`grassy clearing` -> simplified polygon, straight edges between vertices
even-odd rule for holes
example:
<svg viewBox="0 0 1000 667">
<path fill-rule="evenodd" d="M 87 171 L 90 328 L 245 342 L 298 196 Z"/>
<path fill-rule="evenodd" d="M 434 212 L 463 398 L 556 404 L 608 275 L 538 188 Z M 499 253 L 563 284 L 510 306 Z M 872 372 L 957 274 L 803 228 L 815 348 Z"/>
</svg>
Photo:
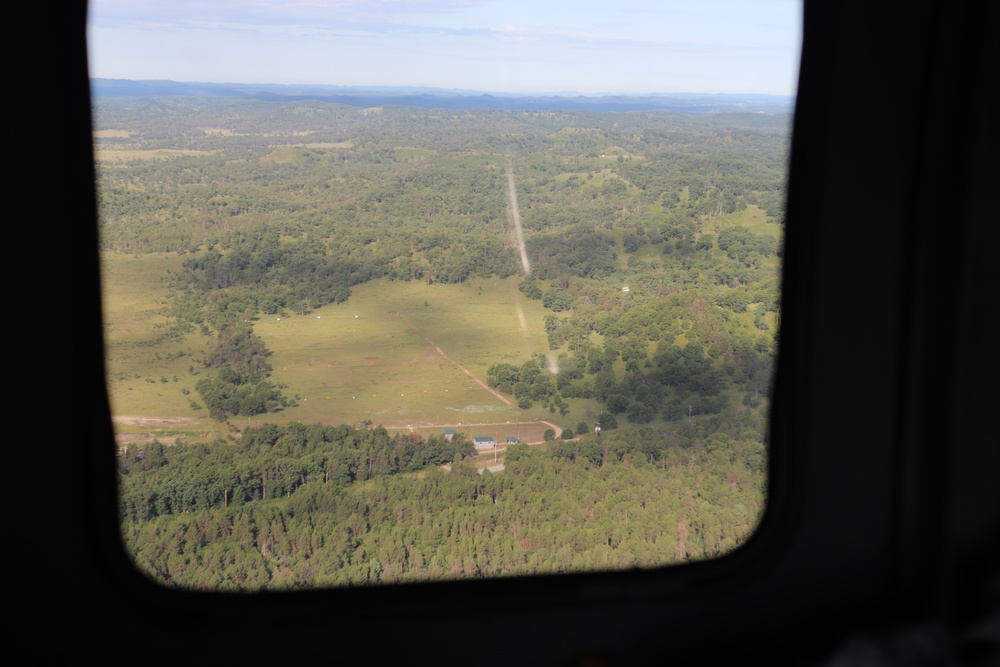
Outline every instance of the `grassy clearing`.
<svg viewBox="0 0 1000 667">
<path fill-rule="evenodd" d="M 299 145 L 304 148 L 325 149 L 339 149 L 350 148 L 354 146 L 356 142 L 350 141 L 343 141 L 341 142 L 313 142 L 301 144 Z"/>
<path fill-rule="evenodd" d="M 649 244 L 640 247 L 636 252 L 629 256 L 629 263 L 640 262 L 645 265 L 650 266 L 659 266 L 663 260 L 662 244 Z"/>
<path fill-rule="evenodd" d="M 702 224 L 702 233 L 716 234 L 729 227 L 738 226 L 744 227 L 755 234 L 765 234 L 773 236 L 780 241 L 782 239 L 784 230 L 782 225 L 768 221 L 766 211 L 754 205 L 748 205 L 745 209 L 729 214 L 717 217 L 704 217 Z M 780 270 L 780 258 L 773 256 L 764 260 L 762 265 L 775 270 Z M 717 247 L 712 252 L 717 257 L 721 257 L 726 253 Z"/>
<path fill-rule="evenodd" d="M 709 218 L 704 221 L 702 232 L 715 233 L 730 226 L 741 226 L 745 227 L 755 234 L 769 234 L 777 238 L 781 237 L 783 229 L 781 225 L 773 222 L 768 222 L 766 211 L 754 205 L 748 205 L 745 209 L 715 218 Z"/>
<path fill-rule="evenodd" d="M 308 161 L 309 153 L 306 149 L 295 146 L 283 146 L 274 149 L 268 155 L 261 158 L 262 162 L 275 162 L 281 164 L 295 164 L 300 165 L 304 164 Z"/>
<path fill-rule="evenodd" d="M 273 352 L 271 359 L 275 378 L 289 386 L 289 393 L 299 396 L 298 405 L 283 412 L 285 419 L 327 423 L 353 423 L 367 419 L 396 428 L 417 426 L 421 423 L 460 424 L 525 420 L 524 413 L 501 402 L 457 367 L 454 361 L 483 379 L 489 366 L 500 361 L 521 362 L 546 348 L 541 303 L 524 299 L 516 289 L 516 278 L 502 281 L 477 281 L 462 285 L 426 285 L 422 283 L 374 282 L 354 288 L 352 296 L 346 303 L 327 306 L 307 316 L 261 319 L 254 328 Z M 516 307 L 525 312 L 526 329 L 521 329 Z M 452 360 L 442 357 L 431 341 Z"/>
<path fill-rule="evenodd" d="M 528 300 L 517 290 L 518 278 L 502 280 L 480 280 L 460 285 L 378 282 L 357 286 L 348 302 L 331 305 L 305 316 L 264 317 L 254 327 L 272 352 L 273 379 L 288 386 L 284 392 L 297 404 L 278 413 L 231 420 L 237 428 L 266 422 L 357 423 L 368 420 L 394 430 L 416 430 L 429 436 L 447 426 L 460 427 L 469 437 L 484 435 L 539 440 L 546 427 L 533 420 L 560 418 L 541 405 L 526 411 L 508 405 L 473 380 L 459 365 L 483 380 L 490 365 L 504 361 L 519 364 L 535 354 L 548 352 L 543 326 L 544 310 L 540 302 Z M 101 257 L 105 284 L 105 328 L 107 339 L 108 384 L 117 431 L 122 434 L 163 434 L 172 427 L 190 439 L 225 436 L 229 428 L 208 418 L 205 410 L 191 407 L 201 402 L 194 385 L 206 372 L 199 361 L 210 339 L 195 332 L 178 339 L 161 340 L 169 324 L 166 272 L 179 270 L 181 257 L 168 254 L 134 256 L 106 254 Z M 572 413 L 557 423 L 575 423 Z"/>
<path fill-rule="evenodd" d="M 172 321 L 167 312 L 168 292 L 166 281 L 167 271 L 180 269 L 181 257 L 171 254 L 151 254 L 134 256 L 102 253 L 104 327 L 106 344 L 107 384 L 116 430 L 119 434 L 160 433 L 169 430 L 181 430 L 186 437 L 201 437 L 202 432 L 221 436 L 227 429 L 207 418 L 205 411 L 192 409 L 190 400 L 198 400 L 194 387 L 201 370 L 195 358 L 200 357 L 207 341 L 200 333 L 178 339 L 162 339 Z"/>
<path fill-rule="evenodd" d="M 629 257 L 624 248 L 624 230 L 619 228 L 614 229 L 615 245 L 615 265 L 618 270 L 626 270 L 629 265 Z"/>
<path fill-rule="evenodd" d="M 162 149 L 144 150 L 118 149 L 109 149 L 97 147 L 95 151 L 95 157 L 97 161 L 120 161 L 162 159 L 182 156 L 211 155 L 214 151 Z"/>
<path fill-rule="evenodd" d="M 181 266 L 181 258 L 174 254 L 149 254 L 133 256 L 102 252 L 101 259 L 103 286 L 103 302 L 105 318 L 105 332 L 110 341 L 138 342 L 153 337 L 156 324 L 168 322 L 167 312 L 168 288 L 166 282 L 167 272 L 179 270 Z"/>
<path fill-rule="evenodd" d="M 117 129 L 106 129 L 102 130 L 97 130 L 93 131 L 93 136 L 95 139 L 104 138 L 127 138 L 136 133 L 132 131 Z"/>
</svg>

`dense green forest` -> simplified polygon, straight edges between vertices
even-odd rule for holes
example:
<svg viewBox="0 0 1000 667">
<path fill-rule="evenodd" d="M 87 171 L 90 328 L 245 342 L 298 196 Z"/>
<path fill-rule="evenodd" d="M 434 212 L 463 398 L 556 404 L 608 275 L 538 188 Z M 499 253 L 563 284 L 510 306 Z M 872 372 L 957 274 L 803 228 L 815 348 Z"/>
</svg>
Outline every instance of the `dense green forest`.
<svg viewBox="0 0 1000 667">
<path fill-rule="evenodd" d="M 720 554 L 744 540 L 764 507 L 764 417 L 780 318 L 779 281 L 789 117 L 754 114 L 687 115 L 662 112 L 538 112 L 390 107 L 362 109 L 315 101 L 273 102 L 186 98 L 99 98 L 95 109 L 102 249 L 130 255 L 168 251 L 183 256 L 182 270 L 171 275 L 168 336 L 209 336 L 195 390 L 214 419 L 274 414 L 294 400 L 272 374 L 267 346 L 253 328 L 261 315 L 302 315 L 349 298 L 354 287 L 373 280 L 449 283 L 519 276 L 522 297 L 543 303 L 550 355 L 494 363 L 484 380 L 525 409 L 539 405 L 562 417 L 577 398 L 600 402 L 605 433 L 596 437 L 588 424 L 567 424 L 566 437 L 583 430 L 587 435 L 529 450 L 520 445 L 507 451 L 503 473 L 477 475 L 464 444 L 387 433 L 384 429 L 290 425 L 248 429 L 228 443 L 133 446 L 121 454 L 123 534 L 138 563 L 154 578 L 178 586 L 260 588 L 645 566 Z M 522 267 L 508 199 L 508 170 L 515 183 L 530 273 Z M 452 463 L 450 475 L 433 466 Z"/>
<path fill-rule="evenodd" d="M 129 447 L 121 456 L 123 534 L 135 561 L 153 579 L 170 586 L 243 590 L 400 582 L 462 577 L 526 575 L 597 569 L 647 567 L 720 555 L 743 543 L 762 512 L 766 460 L 757 417 L 732 417 L 677 424 L 675 428 L 636 427 L 582 440 L 553 442 L 541 449 L 516 444 L 506 452 L 506 469 L 496 475 L 460 461 L 467 444 L 389 436 L 382 428 L 359 432 L 349 427 L 268 427 L 246 431 L 237 443 L 165 447 L 159 443 Z M 449 474 L 435 468 L 421 475 L 406 473 L 449 458 L 456 461 Z"/>
</svg>

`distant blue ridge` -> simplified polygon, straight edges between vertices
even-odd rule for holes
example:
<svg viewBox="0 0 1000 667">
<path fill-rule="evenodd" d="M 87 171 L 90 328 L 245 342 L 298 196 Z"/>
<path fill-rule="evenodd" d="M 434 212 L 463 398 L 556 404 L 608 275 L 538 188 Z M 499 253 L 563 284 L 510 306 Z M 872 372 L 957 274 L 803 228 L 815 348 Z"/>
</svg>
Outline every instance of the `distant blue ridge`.
<svg viewBox="0 0 1000 667">
<path fill-rule="evenodd" d="M 699 115 L 728 112 L 750 112 L 774 114 L 790 113 L 794 109 L 795 97 L 758 94 L 712 94 L 676 93 L 629 95 L 619 94 L 589 95 L 567 92 L 544 94 L 488 93 L 478 91 L 412 87 L 348 86 L 179 82 L 164 80 L 130 80 L 93 78 L 90 83 L 93 97 L 166 97 L 185 96 L 224 97 L 273 101 L 319 100 L 359 107 L 394 105 L 451 109 L 491 109 L 545 111 L 565 110 L 588 111 L 668 111 Z"/>
</svg>

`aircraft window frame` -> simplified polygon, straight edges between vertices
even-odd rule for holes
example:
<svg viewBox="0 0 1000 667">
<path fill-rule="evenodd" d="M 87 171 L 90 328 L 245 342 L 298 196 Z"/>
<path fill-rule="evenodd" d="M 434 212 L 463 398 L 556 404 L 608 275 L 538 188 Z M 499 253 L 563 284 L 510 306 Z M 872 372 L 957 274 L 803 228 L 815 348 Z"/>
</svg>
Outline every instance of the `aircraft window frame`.
<svg viewBox="0 0 1000 667">
<path fill-rule="evenodd" d="M 526 581 L 462 582 L 246 596 L 167 591 L 141 578 L 123 555 L 118 528 L 112 427 L 104 384 L 89 97 L 86 67 L 85 2 L 56 10 L 49 45 L 64 57 L 58 61 L 57 128 L 38 153 L 67 156 L 56 175 L 63 197 L 43 197 L 54 229 L 50 275 L 40 276 L 35 294 L 59 301 L 71 289 L 75 332 L 69 344 L 62 333 L 32 330 L 34 347 L 63 352 L 37 361 L 34 376 L 78 378 L 81 389 L 67 408 L 69 433 L 57 450 L 65 455 L 48 516 L 70 516 L 63 536 L 77 562 L 67 581 L 58 582 L 54 618 L 68 627 L 93 600 L 114 600 L 121 609 L 140 610 L 148 627 L 174 627 L 179 618 L 221 636 L 268 633 L 289 638 L 371 641 L 373 618 L 383 620 L 394 641 L 379 641 L 383 657 L 426 646 L 427 637 L 449 636 L 453 651 L 474 650 L 483 663 L 550 663 L 576 655 L 623 656 L 633 662 L 672 659 L 705 664 L 717 657 L 756 656 L 802 665 L 828 654 L 847 634 L 927 613 L 949 613 L 942 596 L 974 616 L 983 604 L 964 587 L 947 585 L 955 566 L 980 564 L 965 553 L 976 542 L 925 526 L 909 535 L 920 546 L 945 542 L 924 554 L 903 550 L 896 518 L 912 516 L 912 504 L 898 500 L 899 487 L 909 476 L 918 489 L 930 489 L 919 476 L 927 471 L 951 493 L 959 486 L 975 489 L 996 455 L 985 426 L 964 418 L 955 421 L 961 436 L 946 440 L 965 459 L 935 447 L 932 468 L 903 463 L 900 423 L 924 423 L 901 408 L 901 386 L 933 395 L 925 376 L 913 371 L 905 379 L 893 353 L 903 330 L 917 331 L 927 320 L 909 321 L 899 314 L 898 302 L 913 297 L 899 277 L 912 262 L 901 240 L 924 229 L 926 217 L 950 212 L 938 205 L 915 222 L 900 212 L 941 182 L 937 175 L 920 181 L 914 153 L 928 148 L 927 131 L 942 145 L 954 143 L 954 127 L 976 138 L 986 123 L 986 93 L 996 87 L 987 65 L 973 66 L 978 119 L 965 125 L 957 113 L 945 114 L 947 132 L 917 121 L 912 111 L 929 87 L 913 60 L 930 58 L 940 34 L 952 38 L 960 65 L 966 53 L 996 53 L 995 7 L 964 8 L 968 17 L 956 29 L 956 11 L 916 2 L 906 13 L 907 30 L 900 30 L 898 10 L 864 3 L 805 3 L 802 64 L 791 167 L 782 336 L 772 418 L 771 498 L 760 528 L 743 549 L 722 559 L 642 573 L 586 574 Z M 449 633 L 449 624 L 469 621 L 470 601 L 484 601 L 481 618 L 510 626 L 518 641 L 484 647 L 481 638 Z M 891 124 L 866 125 L 841 110 L 847 92 L 896 113 Z M 825 302 L 852 305 L 853 318 L 868 322 L 872 337 L 863 346 L 847 343 L 844 312 L 832 316 L 815 306 Z M 879 184 L 877 195 L 863 197 L 872 210 L 834 198 L 856 180 Z M 955 496 L 956 506 L 996 528 L 996 509 Z M 67 572 L 67 551 L 42 555 L 50 577 Z M 955 216 L 967 231 L 974 231 L 970 215 L 986 211 L 982 195 Z M 946 417 L 957 416 L 952 400 L 982 407 L 983 399 L 967 392 L 950 397 Z M 54 404 L 67 401 L 40 379 L 32 387 Z M 967 363 L 953 370 L 951 388 L 974 376 Z M 232 655 L 256 656 L 270 651 L 254 642 L 251 650 L 231 644 Z M 981 183 L 986 173 L 982 147 L 970 166 Z M 960 329 L 961 340 L 982 343 L 982 327 Z M 965 238 L 961 258 L 985 256 Z M 858 161 L 858 150 L 878 146 L 877 155 Z M 973 585 L 985 582 L 967 571 L 956 578 Z M 958 273 L 954 285 L 971 287 L 966 273 Z M 878 285 L 875 296 L 862 289 L 866 283 Z M 946 419 L 924 410 L 923 419 Z M 916 277 L 937 275 L 920 268 Z M 957 511 L 946 507 L 942 521 Z M 193 626 L 189 636 L 206 636 Z"/>
<path fill-rule="evenodd" d="M 679 565 L 686 565 L 689 563 L 665 563 L 662 567 L 675 567 Z M 586 571 L 576 572 L 570 574 L 590 575 L 595 573 Z M 606 574 L 618 574 L 614 571 L 610 571 Z M 545 575 L 533 575 L 532 578 L 539 576 L 547 576 Z M 562 574 L 558 576 L 568 576 Z"/>
</svg>

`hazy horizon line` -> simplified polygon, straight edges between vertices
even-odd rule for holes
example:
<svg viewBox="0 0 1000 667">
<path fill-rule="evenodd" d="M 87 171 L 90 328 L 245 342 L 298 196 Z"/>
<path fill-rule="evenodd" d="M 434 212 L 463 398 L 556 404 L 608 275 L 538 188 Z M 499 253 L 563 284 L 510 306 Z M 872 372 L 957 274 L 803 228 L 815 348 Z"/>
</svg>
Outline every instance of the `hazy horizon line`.
<svg viewBox="0 0 1000 667">
<path fill-rule="evenodd" d="M 193 85 L 233 86 L 287 88 L 325 88 L 342 90 L 377 91 L 393 90 L 398 91 L 443 92 L 462 95 L 483 95 L 525 97 L 538 96 L 561 97 L 673 97 L 686 98 L 709 97 L 749 97 L 795 99 L 796 95 L 750 92 L 687 92 L 683 91 L 613 92 L 608 91 L 594 92 L 583 92 L 575 90 L 518 91 L 512 90 L 496 90 L 438 86 L 430 85 L 356 84 L 252 82 L 240 81 L 201 81 L 158 78 L 144 79 L 90 76 L 90 81 L 98 81 L 144 83 L 163 83 Z"/>
</svg>

